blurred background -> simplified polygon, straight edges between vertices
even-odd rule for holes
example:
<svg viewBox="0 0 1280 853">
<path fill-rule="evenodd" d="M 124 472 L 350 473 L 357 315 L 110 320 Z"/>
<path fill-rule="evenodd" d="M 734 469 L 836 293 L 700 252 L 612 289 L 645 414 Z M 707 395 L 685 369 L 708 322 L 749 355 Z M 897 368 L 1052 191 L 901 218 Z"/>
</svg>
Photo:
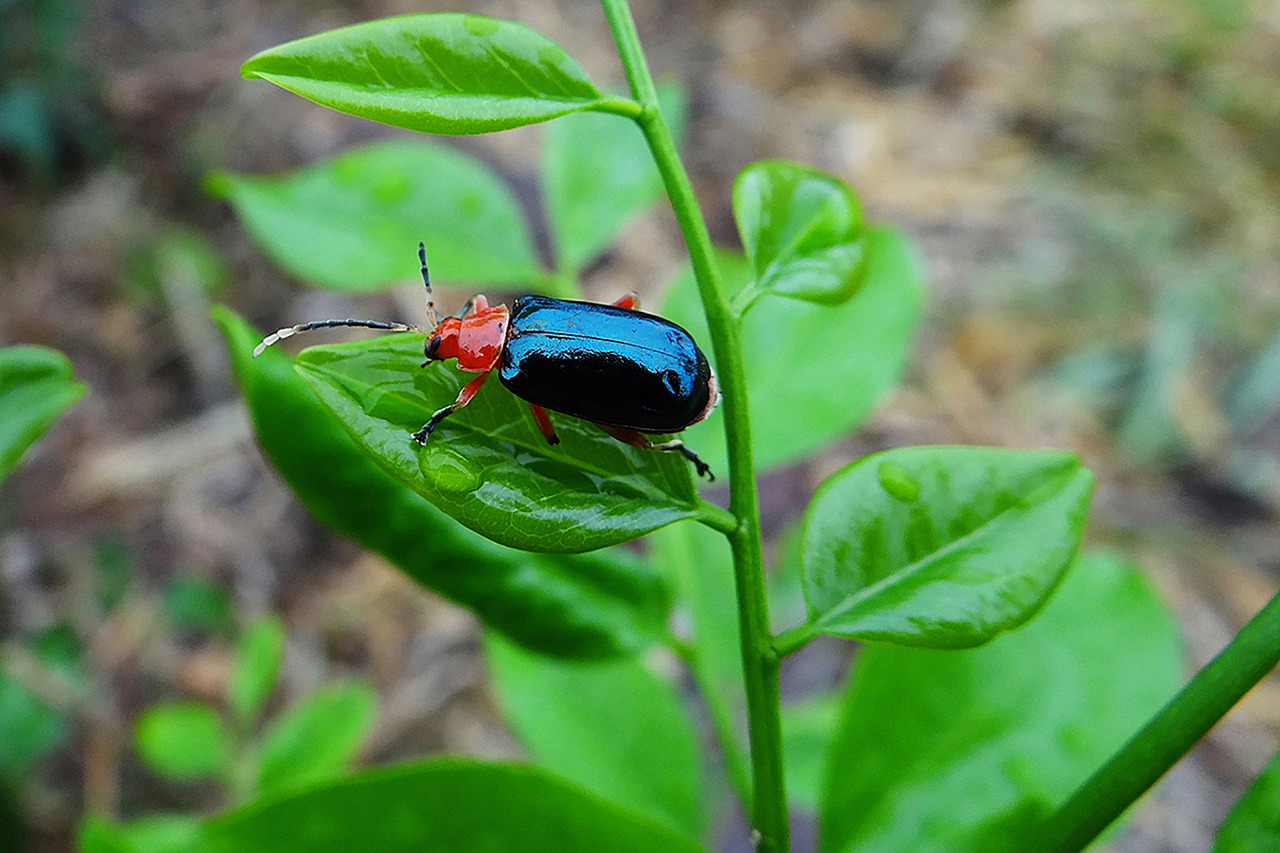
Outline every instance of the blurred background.
<svg viewBox="0 0 1280 853">
<path fill-rule="evenodd" d="M 174 784 L 138 758 L 133 728 L 149 706 L 177 700 L 222 704 L 236 643 L 262 617 L 278 613 L 287 637 L 275 709 L 339 677 L 367 685 L 379 708 L 358 760 L 372 764 L 442 751 L 515 756 L 487 688 L 473 619 L 317 525 L 259 457 L 207 307 L 227 303 L 264 329 L 318 317 L 417 317 L 421 285 L 361 298 L 306 288 L 269 263 L 230 210 L 202 189 L 210 170 L 278 174 L 374 139 L 411 135 L 321 109 L 266 83 L 241 80 L 238 65 L 258 50 L 317 31 L 390 14 L 457 9 L 523 21 L 565 47 L 599 84 L 623 83 L 601 10 L 586 0 L 467 2 L 256 0 L 5 0 L 0 3 L 0 344 L 43 344 L 66 352 L 90 393 L 37 445 L 0 493 L 0 766 L 11 841 L 22 850 L 67 851 L 86 811 L 122 817 L 221 808 L 228 793 L 213 783 Z M 715 239 L 736 246 L 729 194 L 736 171 L 757 158 L 793 158 L 844 178 L 860 195 L 869 216 L 911 234 L 926 260 L 927 315 L 904 383 L 865 428 L 813 463 L 767 475 L 762 494 L 770 549 L 826 474 L 871 449 L 932 442 L 1073 448 L 1099 476 L 1089 540 L 1121 549 L 1145 567 L 1180 620 L 1191 667 L 1203 666 L 1277 588 L 1280 559 L 1280 5 L 1273 0 L 851 0 L 789 3 L 668 0 L 634 5 L 654 73 L 683 83 L 691 104 L 685 156 Z M 1280 686 L 1269 679 L 1172 774 L 1114 849 L 1128 851 L 1205 851 L 1220 820 L 1280 740 Z M 651 305 L 684 256 L 671 215 L 663 209 L 638 221 L 584 279 L 599 298 L 636 288 Z M 491 165 L 514 187 L 545 247 L 536 175 L 538 127 L 450 141 Z M 824 643 L 790 661 L 784 677 L 794 686 L 836 681 L 848 653 L 844 644 Z"/>
</svg>

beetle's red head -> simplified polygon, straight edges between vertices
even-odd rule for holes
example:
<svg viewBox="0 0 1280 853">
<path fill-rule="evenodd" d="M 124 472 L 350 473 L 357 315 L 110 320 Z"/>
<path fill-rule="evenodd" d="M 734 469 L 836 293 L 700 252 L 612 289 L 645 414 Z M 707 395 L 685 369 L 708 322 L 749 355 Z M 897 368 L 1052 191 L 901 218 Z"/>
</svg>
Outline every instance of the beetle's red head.
<svg viewBox="0 0 1280 853">
<path fill-rule="evenodd" d="M 424 352 L 427 362 L 457 358 L 459 353 L 459 335 L 461 328 L 461 322 L 458 318 L 450 317 L 440 322 L 432 332 L 427 335 Z"/>
</svg>

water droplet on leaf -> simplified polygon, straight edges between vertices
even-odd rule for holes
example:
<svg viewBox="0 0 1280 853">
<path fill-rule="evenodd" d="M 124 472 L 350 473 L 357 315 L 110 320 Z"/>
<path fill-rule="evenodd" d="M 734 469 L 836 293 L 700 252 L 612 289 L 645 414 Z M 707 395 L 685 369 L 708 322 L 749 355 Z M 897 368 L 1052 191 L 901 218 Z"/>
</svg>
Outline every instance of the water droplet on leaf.
<svg viewBox="0 0 1280 853">
<path fill-rule="evenodd" d="M 919 499 L 921 488 L 920 481 L 914 475 L 898 464 L 891 462 L 882 462 L 877 470 L 878 478 L 881 485 L 890 496 L 903 503 L 912 503 Z"/>
<path fill-rule="evenodd" d="M 483 16 L 473 15 L 464 15 L 463 22 L 465 27 L 472 35 L 483 37 L 491 35 L 499 28 L 500 22 L 496 19 Z"/>
<path fill-rule="evenodd" d="M 462 493 L 475 490 L 480 484 L 479 472 L 467 459 L 448 447 L 442 442 L 432 442 L 419 456 L 419 466 L 423 473 L 437 488 L 450 493 Z"/>
</svg>

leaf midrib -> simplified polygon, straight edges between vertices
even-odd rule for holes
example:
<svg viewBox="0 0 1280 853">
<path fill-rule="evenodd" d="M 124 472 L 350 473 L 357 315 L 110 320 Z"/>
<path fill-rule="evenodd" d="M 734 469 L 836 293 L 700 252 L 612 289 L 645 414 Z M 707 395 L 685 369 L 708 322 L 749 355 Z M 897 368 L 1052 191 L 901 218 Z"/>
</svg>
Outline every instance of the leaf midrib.
<svg viewBox="0 0 1280 853">
<path fill-rule="evenodd" d="M 270 82 L 287 81 L 304 81 L 311 84 L 338 85 L 348 89 L 374 93 L 381 97 L 395 100 L 408 99 L 419 100 L 462 99 L 518 101 L 530 101 L 586 107 L 603 103 L 606 99 L 602 94 L 593 97 L 573 96 L 558 96 L 542 94 L 518 95 L 482 91 L 452 92 L 438 88 L 430 88 L 397 86 L 388 88 L 376 88 L 372 85 L 357 83 L 341 78 L 322 78 L 274 71 L 252 70 L 252 73 Z"/>
</svg>

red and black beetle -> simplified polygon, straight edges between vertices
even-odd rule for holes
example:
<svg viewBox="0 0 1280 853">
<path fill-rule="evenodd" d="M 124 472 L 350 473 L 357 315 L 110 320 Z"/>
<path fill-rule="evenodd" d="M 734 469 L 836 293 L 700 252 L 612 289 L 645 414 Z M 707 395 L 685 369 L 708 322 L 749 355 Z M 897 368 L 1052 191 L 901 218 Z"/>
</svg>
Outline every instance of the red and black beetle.
<svg viewBox="0 0 1280 853">
<path fill-rule="evenodd" d="M 550 445 L 559 443 L 547 409 L 589 421 L 620 441 L 639 448 L 682 453 L 700 474 L 714 479 L 707 465 L 678 439 L 655 444 L 646 435 L 676 433 L 704 419 L 719 401 L 715 378 L 707 360 L 688 332 L 670 321 L 636 310 L 637 296 L 632 292 L 610 305 L 534 296 L 519 297 L 509 310 L 505 305 L 490 306 L 482 294 L 471 298 L 456 315 L 441 319 L 434 306 L 424 244 L 418 249 L 432 330 L 409 324 L 349 319 L 316 321 L 282 329 L 267 337 L 254 349 L 254 356 L 283 338 L 320 328 L 351 326 L 395 332 L 416 331 L 426 335 L 424 364 L 455 358 L 459 370 L 480 375 L 465 385 L 454 402 L 436 412 L 411 439 L 423 445 L 444 418 L 468 404 L 495 368 L 503 385 L 529 404 L 537 427 Z"/>
</svg>

